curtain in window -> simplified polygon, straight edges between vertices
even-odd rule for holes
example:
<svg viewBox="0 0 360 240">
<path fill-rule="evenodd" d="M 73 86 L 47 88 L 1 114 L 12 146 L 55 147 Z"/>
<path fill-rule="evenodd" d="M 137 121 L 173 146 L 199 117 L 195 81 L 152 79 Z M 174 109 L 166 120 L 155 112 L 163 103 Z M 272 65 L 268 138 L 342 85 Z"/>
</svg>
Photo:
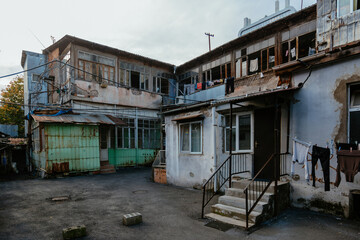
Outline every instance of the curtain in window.
<svg viewBox="0 0 360 240">
<path fill-rule="evenodd" d="M 191 152 L 201 152 L 201 124 L 199 123 L 193 123 L 195 124 L 191 124 Z"/>
<path fill-rule="evenodd" d="M 191 150 L 189 148 L 189 137 L 190 131 L 189 126 L 187 123 L 186 125 L 182 125 L 180 126 L 181 142 L 181 151 L 187 151 Z"/>
</svg>

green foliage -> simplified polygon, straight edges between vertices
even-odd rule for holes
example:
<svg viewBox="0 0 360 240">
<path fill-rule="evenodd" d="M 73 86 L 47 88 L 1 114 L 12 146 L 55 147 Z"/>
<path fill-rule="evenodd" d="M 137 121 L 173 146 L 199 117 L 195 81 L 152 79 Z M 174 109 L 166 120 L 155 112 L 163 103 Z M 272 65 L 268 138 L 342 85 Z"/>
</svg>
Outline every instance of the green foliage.
<svg viewBox="0 0 360 240">
<path fill-rule="evenodd" d="M 14 78 L 10 83 L 5 89 L 1 90 L 1 94 L 0 117 L 0 124 L 18 125 L 18 132 L 19 136 L 24 136 L 24 112 L 23 108 L 24 98 L 24 82 L 22 76 Z M 16 104 L 10 104 L 14 102 Z"/>
</svg>

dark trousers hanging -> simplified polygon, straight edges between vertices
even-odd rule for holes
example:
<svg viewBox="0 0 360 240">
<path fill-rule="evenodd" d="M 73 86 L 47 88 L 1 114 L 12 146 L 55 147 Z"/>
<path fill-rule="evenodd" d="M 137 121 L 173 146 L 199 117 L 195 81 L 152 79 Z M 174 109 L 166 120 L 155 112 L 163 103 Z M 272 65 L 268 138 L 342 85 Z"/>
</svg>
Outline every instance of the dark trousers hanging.
<svg viewBox="0 0 360 240">
<path fill-rule="evenodd" d="M 312 171 L 313 185 L 315 188 L 315 182 L 316 178 L 315 173 L 315 169 L 318 159 L 319 159 L 323 170 L 323 174 L 325 183 L 325 191 L 330 191 L 330 149 L 326 148 L 316 147 L 318 146 L 313 146 L 312 157 Z"/>
</svg>

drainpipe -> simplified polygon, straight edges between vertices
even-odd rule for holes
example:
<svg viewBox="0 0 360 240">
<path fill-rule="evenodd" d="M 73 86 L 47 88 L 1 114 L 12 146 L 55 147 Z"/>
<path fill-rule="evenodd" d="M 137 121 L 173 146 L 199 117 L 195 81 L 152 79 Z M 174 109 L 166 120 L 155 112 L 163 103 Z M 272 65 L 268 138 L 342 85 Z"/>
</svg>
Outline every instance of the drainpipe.
<svg viewBox="0 0 360 240">
<path fill-rule="evenodd" d="M 216 133 L 217 125 L 215 116 L 216 112 L 215 109 L 217 108 L 215 107 L 216 106 L 212 107 L 212 116 L 213 134 L 213 160 L 214 158 L 213 166 L 214 172 L 217 168 L 217 157 L 216 152 L 217 154 L 216 147 Z M 215 177 L 214 188 L 215 187 L 216 190 L 217 181 Z"/>
</svg>

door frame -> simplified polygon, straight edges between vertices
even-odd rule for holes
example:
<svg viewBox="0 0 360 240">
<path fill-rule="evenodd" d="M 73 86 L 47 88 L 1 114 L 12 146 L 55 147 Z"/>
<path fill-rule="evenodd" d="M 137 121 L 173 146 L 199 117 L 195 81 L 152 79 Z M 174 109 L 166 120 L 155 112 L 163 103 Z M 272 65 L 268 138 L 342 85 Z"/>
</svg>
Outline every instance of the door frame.
<svg viewBox="0 0 360 240">
<path fill-rule="evenodd" d="M 109 155 L 108 151 L 110 147 L 110 127 L 106 125 L 99 125 L 99 141 L 100 157 L 100 161 L 109 161 Z M 102 148 L 102 139 L 103 129 L 105 133 L 106 131 L 106 149 L 104 148 Z M 106 159 L 102 157 L 105 156 L 106 156 Z M 106 151 L 106 155 L 105 153 Z"/>
</svg>

